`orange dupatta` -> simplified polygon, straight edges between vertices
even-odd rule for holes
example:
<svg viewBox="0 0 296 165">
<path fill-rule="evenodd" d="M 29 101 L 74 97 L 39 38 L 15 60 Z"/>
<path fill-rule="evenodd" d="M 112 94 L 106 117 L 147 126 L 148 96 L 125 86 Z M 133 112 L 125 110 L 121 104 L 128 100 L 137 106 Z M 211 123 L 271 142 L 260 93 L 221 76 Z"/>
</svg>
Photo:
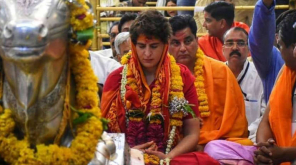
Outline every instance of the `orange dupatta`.
<svg viewBox="0 0 296 165">
<path fill-rule="evenodd" d="M 282 147 L 287 147 L 296 146 L 296 133 L 294 133 L 292 137 L 291 135 L 292 115 L 292 109 L 293 111 L 292 104 L 292 91 L 294 95 L 293 87 L 296 79 L 296 72 L 292 70 L 286 66 L 285 65 L 283 71 L 278 80 L 270 96 L 270 102 L 269 100 L 270 107 L 269 120 L 270 126 L 274 135 L 277 145 L 281 146 Z M 284 164 L 291 164 L 289 163 L 281 163 Z"/>
</svg>

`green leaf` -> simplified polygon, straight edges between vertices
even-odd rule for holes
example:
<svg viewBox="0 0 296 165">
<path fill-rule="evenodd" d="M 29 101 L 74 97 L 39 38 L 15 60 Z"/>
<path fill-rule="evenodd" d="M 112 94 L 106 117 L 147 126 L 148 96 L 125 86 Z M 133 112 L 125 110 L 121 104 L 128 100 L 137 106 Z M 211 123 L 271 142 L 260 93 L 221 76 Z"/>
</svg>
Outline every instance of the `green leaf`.
<svg viewBox="0 0 296 165">
<path fill-rule="evenodd" d="M 81 42 L 85 42 L 88 41 L 88 40 L 93 38 L 93 32 L 94 28 L 93 27 L 82 31 L 80 31 L 76 32 L 77 40 Z"/>
<path fill-rule="evenodd" d="M 93 117 L 93 114 L 88 112 L 82 112 L 76 109 L 72 106 L 70 106 L 70 109 L 78 114 L 78 118 L 74 119 L 73 122 L 74 125 L 83 123 L 87 121 L 92 115 Z"/>
<path fill-rule="evenodd" d="M 75 112 L 80 116 L 81 116 L 85 113 L 81 112 L 72 106 L 70 104 L 70 109 Z"/>
<path fill-rule="evenodd" d="M 77 118 L 73 120 L 73 123 L 74 125 L 83 123 L 87 121 L 92 115 L 93 117 L 93 114 L 91 113 L 83 113 L 83 115 L 81 115 Z"/>
<path fill-rule="evenodd" d="M 184 108 L 185 110 L 193 116 L 193 118 L 196 118 L 196 115 L 192 109 L 189 105 L 185 105 Z"/>
<path fill-rule="evenodd" d="M 109 120 L 104 118 L 101 118 L 101 120 L 103 128 L 104 131 L 108 130 L 108 126 Z"/>
</svg>

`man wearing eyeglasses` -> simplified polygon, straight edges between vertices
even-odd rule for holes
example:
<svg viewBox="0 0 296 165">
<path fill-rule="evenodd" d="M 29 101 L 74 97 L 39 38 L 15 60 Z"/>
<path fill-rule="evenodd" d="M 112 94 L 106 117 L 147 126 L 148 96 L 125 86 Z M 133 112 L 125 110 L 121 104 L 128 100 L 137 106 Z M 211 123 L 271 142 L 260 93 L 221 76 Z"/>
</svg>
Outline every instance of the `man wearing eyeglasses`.
<svg viewBox="0 0 296 165">
<path fill-rule="evenodd" d="M 109 58 L 112 58 L 116 57 L 116 51 L 114 45 L 115 38 L 119 32 L 118 28 L 119 22 L 114 22 L 110 28 L 109 31 L 110 47 L 112 48 L 100 50 L 98 51 L 93 51 L 92 53 L 102 56 Z"/>
<path fill-rule="evenodd" d="M 101 96 L 103 87 L 105 83 L 105 81 L 110 73 L 121 66 L 121 64 L 112 58 L 116 57 L 116 51 L 114 45 L 114 40 L 118 33 L 118 23 L 120 22 L 114 22 L 109 31 L 110 40 L 110 44 L 111 48 L 97 51 L 89 51 L 90 55 L 91 64 L 94 72 L 95 74 L 98 78 L 99 96 Z"/>
<path fill-rule="evenodd" d="M 208 33 L 207 35 L 200 37 L 199 36 L 198 42 L 199 46 L 203 51 L 206 55 L 218 60 L 225 62 L 226 60 L 222 53 L 223 37 L 224 33 L 232 27 L 241 27 L 248 31 L 249 31 L 249 26 L 241 22 L 238 22 L 234 21 L 234 5 L 226 2 L 220 1 L 218 2 L 214 2 L 208 5 L 204 8 L 204 21 L 203 26 L 207 29 Z"/>
<path fill-rule="evenodd" d="M 258 126 L 260 122 L 266 106 L 265 102 L 263 98 L 263 87 L 262 82 L 253 63 L 248 61 L 247 58 L 249 53 L 248 42 L 248 33 L 242 28 L 238 27 L 234 27 L 227 31 L 224 36 L 224 43 L 222 47 L 222 51 L 227 61 L 226 63 L 231 70 L 235 76 L 241 88 L 242 94 L 244 95 L 246 115 L 248 122 L 249 137 L 254 143 L 256 140 L 256 134 Z"/>
</svg>

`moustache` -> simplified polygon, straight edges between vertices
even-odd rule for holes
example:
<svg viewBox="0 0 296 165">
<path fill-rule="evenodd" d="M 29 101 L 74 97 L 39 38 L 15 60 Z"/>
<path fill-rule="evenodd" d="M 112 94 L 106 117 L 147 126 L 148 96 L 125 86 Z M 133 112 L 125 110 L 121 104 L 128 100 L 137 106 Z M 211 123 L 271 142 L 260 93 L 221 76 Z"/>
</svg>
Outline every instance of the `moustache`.
<svg viewBox="0 0 296 165">
<path fill-rule="evenodd" d="M 235 50 L 231 52 L 229 56 L 238 55 L 240 57 L 241 57 L 241 53 L 237 50 Z"/>
</svg>

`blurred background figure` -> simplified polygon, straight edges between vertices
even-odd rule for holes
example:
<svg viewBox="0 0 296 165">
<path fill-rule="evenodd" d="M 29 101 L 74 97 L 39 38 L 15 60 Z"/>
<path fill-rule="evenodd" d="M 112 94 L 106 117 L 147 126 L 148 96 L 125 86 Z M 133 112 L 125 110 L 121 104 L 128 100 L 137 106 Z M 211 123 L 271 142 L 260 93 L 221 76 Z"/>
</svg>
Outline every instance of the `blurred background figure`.
<svg viewBox="0 0 296 165">
<path fill-rule="evenodd" d="M 177 2 L 177 6 L 194 6 L 196 2 L 196 0 L 178 0 Z M 194 11 L 178 11 L 178 15 L 183 15 L 187 14 L 192 16 L 194 15 Z M 204 0 L 200 0 L 202 1 Z M 208 2 L 207 4 L 209 4 Z"/>
<path fill-rule="evenodd" d="M 119 32 L 118 31 L 118 26 L 119 22 L 114 22 L 110 28 L 109 30 L 109 34 L 110 48 L 96 51 L 94 51 L 92 52 L 98 55 L 103 56 L 110 58 L 114 58 L 116 56 L 116 52 L 114 46 L 114 42 L 115 38 Z"/>
<path fill-rule="evenodd" d="M 177 5 L 177 0 L 167 0 L 165 6 L 170 7 L 176 7 Z M 175 10 L 171 10 L 173 11 L 166 11 L 164 12 L 164 16 L 168 17 L 172 17 L 177 15 L 177 11 Z"/>
<path fill-rule="evenodd" d="M 249 1 L 243 0 L 197 0 L 195 4 L 195 6 L 206 6 L 211 3 L 217 1 L 224 1 L 232 4 L 236 6 L 253 6 L 256 4 L 257 0 L 247 0 Z M 251 26 L 253 15 L 254 10 L 235 10 L 235 16 L 234 20 L 238 22 L 243 22 L 249 26 Z M 196 22 L 198 29 L 197 33 L 205 33 L 207 32 L 205 28 L 202 26 L 204 22 L 203 17 L 204 19 L 204 12 L 198 12 L 194 13 L 194 18 Z"/>
<path fill-rule="evenodd" d="M 130 0 L 126 1 L 119 3 L 118 7 L 142 7 L 147 6 L 146 4 L 147 0 Z M 127 13 L 133 13 L 137 14 L 141 12 L 139 11 L 120 11 L 116 12 L 115 16 L 118 17 L 123 17 L 121 16 Z"/>
<path fill-rule="evenodd" d="M 165 6 L 170 7 L 176 7 L 177 5 L 177 0 L 167 0 Z M 177 15 L 177 11 L 175 10 L 173 11 L 165 11 L 165 14 L 164 12 L 165 17 L 172 17 Z"/>
<path fill-rule="evenodd" d="M 118 61 L 119 62 L 121 61 L 121 57 L 125 54 L 129 52 L 131 50 L 130 39 L 129 32 L 122 32 L 120 33 L 116 36 L 114 44 L 117 55 L 114 59 Z"/>
<path fill-rule="evenodd" d="M 121 18 L 119 22 L 118 29 L 119 33 L 122 32 L 129 32 L 130 27 L 136 18 L 137 16 L 137 14 L 133 13 L 127 13 L 125 14 L 121 17 Z"/>
</svg>

